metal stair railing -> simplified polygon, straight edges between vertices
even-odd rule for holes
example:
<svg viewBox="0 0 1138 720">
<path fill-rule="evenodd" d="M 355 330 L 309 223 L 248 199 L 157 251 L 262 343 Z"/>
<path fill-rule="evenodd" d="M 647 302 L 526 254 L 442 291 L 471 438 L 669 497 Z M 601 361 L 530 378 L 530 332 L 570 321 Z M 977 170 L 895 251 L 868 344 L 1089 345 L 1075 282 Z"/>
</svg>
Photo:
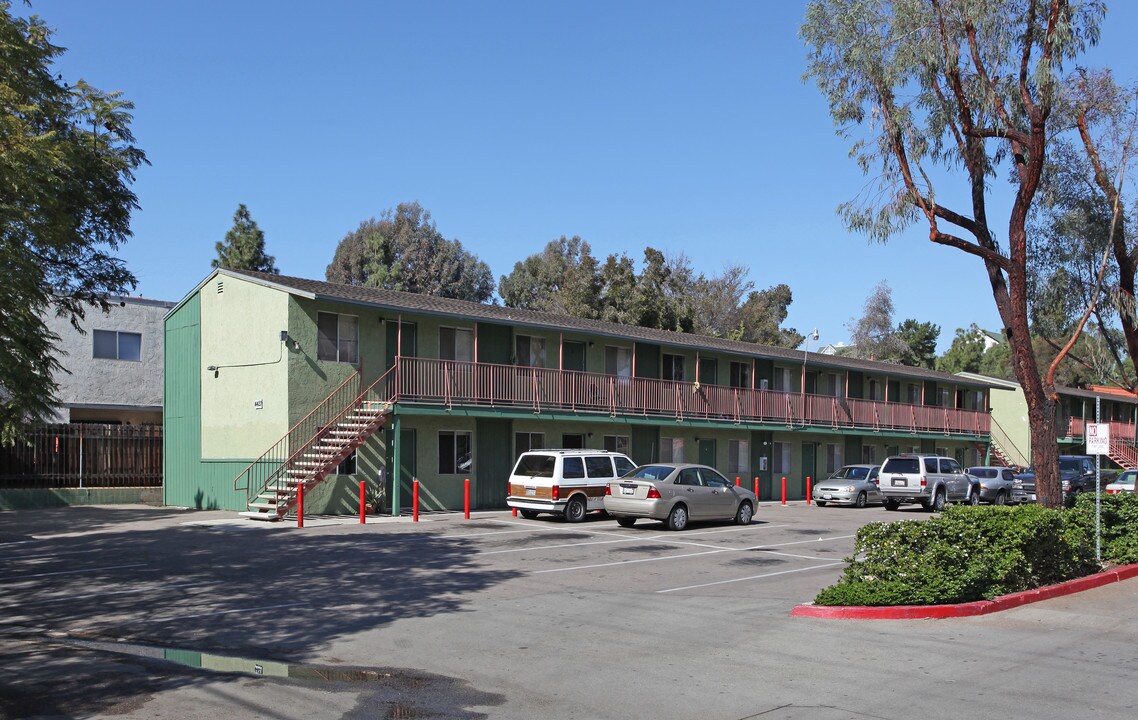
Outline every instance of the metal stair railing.
<svg viewBox="0 0 1138 720">
<path fill-rule="evenodd" d="M 357 370 L 265 452 L 234 479 L 234 490 L 246 490 L 247 505 L 264 492 L 283 475 L 294 460 L 317 440 L 324 429 L 336 424 L 352 407 L 377 400 L 369 400 L 368 396 L 382 387 L 385 402 L 395 402 L 396 398 L 388 391 L 399 366 L 395 365 L 362 392 L 358 389 L 362 378 Z"/>
<path fill-rule="evenodd" d="M 1005 464 L 1023 467 L 1030 465 L 1031 460 L 1028 454 L 1024 453 L 1010 438 L 993 416 L 990 420 L 990 440 L 992 445 L 1003 459 Z"/>
</svg>

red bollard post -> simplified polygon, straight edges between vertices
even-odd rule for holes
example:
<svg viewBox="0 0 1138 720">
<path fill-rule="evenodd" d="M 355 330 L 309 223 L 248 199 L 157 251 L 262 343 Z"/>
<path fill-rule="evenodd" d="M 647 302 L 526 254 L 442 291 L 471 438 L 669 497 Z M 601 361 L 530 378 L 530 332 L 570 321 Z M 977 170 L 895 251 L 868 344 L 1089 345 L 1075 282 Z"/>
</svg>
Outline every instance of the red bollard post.
<svg viewBox="0 0 1138 720">
<path fill-rule="evenodd" d="M 737 476 L 736 479 L 736 487 L 738 487 L 741 485 L 741 481 L 740 477 Z"/>
<path fill-rule="evenodd" d="M 470 519 L 470 481 L 468 477 L 467 479 L 464 479 L 464 519 Z"/>
<path fill-rule="evenodd" d="M 359 486 L 359 516 L 360 524 L 366 524 L 365 485 L 366 487 L 366 481 L 360 481 Z"/>
<path fill-rule="evenodd" d="M 807 475 L 806 480 L 806 504 L 809 505 L 811 504 L 812 489 L 811 477 Z"/>
<path fill-rule="evenodd" d="M 517 517 L 518 516 L 518 512 L 517 508 L 512 508 L 512 515 L 513 517 Z"/>
<path fill-rule="evenodd" d="M 759 498 L 759 478 L 754 476 L 753 487 L 753 491 L 755 495 L 757 501 Z"/>
<path fill-rule="evenodd" d="M 781 482 L 781 503 L 784 507 L 786 504 L 786 477 L 782 475 Z"/>
<path fill-rule="evenodd" d="M 412 509 L 413 522 L 418 522 L 419 514 L 419 489 L 420 483 L 416 478 L 413 482 Z"/>
<path fill-rule="evenodd" d="M 297 523 L 298 528 L 304 528 L 304 485 L 298 485 L 298 500 Z"/>
</svg>

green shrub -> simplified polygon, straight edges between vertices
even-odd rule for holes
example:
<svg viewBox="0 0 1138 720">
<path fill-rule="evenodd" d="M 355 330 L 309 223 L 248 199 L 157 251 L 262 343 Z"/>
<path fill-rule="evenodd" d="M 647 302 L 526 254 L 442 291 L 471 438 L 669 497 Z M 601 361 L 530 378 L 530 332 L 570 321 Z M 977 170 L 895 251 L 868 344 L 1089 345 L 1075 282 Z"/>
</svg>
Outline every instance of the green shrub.
<svg viewBox="0 0 1138 720">
<path fill-rule="evenodd" d="M 1138 563 L 1138 496 L 1130 493 L 1115 495 L 1101 495 L 1102 556 L 1105 561 L 1122 564 Z M 1085 493 L 1078 496 L 1074 506 L 1069 512 L 1073 523 L 1078 524 L 1089 538 L 1093 547 L 1095 520 L 1095 494 Z"/>
<path fill-rule="evenodd" d="M 1038 587 L 1085 575 L 1098 570 L 1093 547 L 1093 506 L 1089 536 L 1082 518 L 1069 518 L 1067 511 L 1051 510 L 1035 505 L 1007 507 L 952 506 L 942 514 L 926 521 L 905 521 L 867 524 L 857 532 L 853 556 L 838 583 L 823 590 L 814 601 L 821 605 L 917 605 L 970 602 Z"/>
</svg>

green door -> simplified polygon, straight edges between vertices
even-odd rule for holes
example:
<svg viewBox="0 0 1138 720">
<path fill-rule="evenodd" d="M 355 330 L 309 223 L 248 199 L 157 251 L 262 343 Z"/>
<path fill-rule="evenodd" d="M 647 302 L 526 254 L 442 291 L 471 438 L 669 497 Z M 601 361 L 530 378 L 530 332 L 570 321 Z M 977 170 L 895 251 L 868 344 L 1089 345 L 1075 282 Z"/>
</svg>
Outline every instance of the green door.
<svg viewBox="0 0 1138 720">
<path fill-rule="evenodd" d="M 714 468 L 716 459 L 716 439 L 699 439 L 698 444 L 698 463 Z"/>
<path fill-rule="evenodd" d="M 711 358 L 701 358 L 699 364 L 698 380 L 701 385 L 714 385 L 718 384 L 718 364 L 717 359 Z"/>
<path fill-rule="evenodd" d="M 384 493 L 388 508 L 392 513 L 400 512 L 405 507 L 410 507 L 412 498 L 413 481 L 417 476 L 417 443 L 416 430 L 412 428 L 400 428 L 398 432 L 399 436 L 399 451 L 401 470 L 399 474 L 401 482 L 398 498 L 394 491 L 393 473 L 385 472 Z M 390 429 L 386 432 L 388 437 L 385 467 L 389 469 L 395 467 L 394 444 L 391 439 L 396 433 Z M 395 506 L 397 499 L 399 508 Z"/>
<path fill-rule="evenodd" d="M 510 420 L 487 418 L 478 418 L 476 422 L 475 437 L 475 487 L 471 505 L 477 508 L 505 507 L 508 480 L 512 469 L 513 462 L 510 444 L 512 436 L 512 424 Z"/>
<path fill-rule="evenodd" d="M 586 363 L 585 342 L 565 341 L 562 346 L 562 370 L 582 371 L 586 371 Z"/>
<path fill-rule="evenodd" d="M 414 323 L 389 321 L 386 324 L 386 351 L 387 367 L 391 367 L 394 363 L 397 351 L 401 349 L 403 357 L 417 357 L 417 327 Z"/>
<path fill-rule="evenodd" d="M 799 498 L 805 498 L 805 477 L 809 476 L 813 482 L 817 482 L 816 463 L 816 448 L 817 444 L 812 442 L 803 442 L 801 454 L 802 462 L 802 477 L 796 494 L 788 488 L 788 496 Z"/>
</svg>

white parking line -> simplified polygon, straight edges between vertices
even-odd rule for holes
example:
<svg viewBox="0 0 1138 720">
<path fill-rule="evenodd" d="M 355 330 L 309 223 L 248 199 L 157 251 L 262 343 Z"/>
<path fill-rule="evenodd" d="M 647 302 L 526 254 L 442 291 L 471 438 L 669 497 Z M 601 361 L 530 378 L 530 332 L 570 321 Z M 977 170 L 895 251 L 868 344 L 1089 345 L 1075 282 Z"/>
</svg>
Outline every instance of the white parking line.
<svg viewBox="0 0 1138 720">
<path fill-rule="evenodd" d="M 4 581 L 8 581 L 43 577 L 94 572 L 106 570 L 120 569 L 146 566 L 148 563 L 136 563 L 116 566 L 106 566 L 74 570 L 45 573 L 10 576 L 3 578 Z"/>
<path fill-rule="evenodd" d="M 521 547 L 502 550 L 484 551 L 477 553 L 480 555 L 490 555 L 514 553 L 537 550 L 558 549 L 572 547 L 595 545 L 625 543 L 630 542 L 638 538 L 621 538 L 613 540 L 597 540 L 575 543 L 566 543 L 551 545 Z"/>
<path fill-rule="evenodd" d="M 95 554 L 99 551 L 88 548 L 88 549 L 54 552 L 44 555 L 24 556 L 22 557 L 10 554 L 0 558 L 0 562 L 25 562 L 39 560 L 49 560 L 59 556 L 79 554 Z M 6 546 L 0 545 L 0 549 Z"/>
<path fill-rule="evenodd" d="M 790 553 L 786 553 L 769 550 L 759 550 L 759 552 L 764 552 L 771 555 L 819 561 L 827 561 L 832 559 L 830 558 L 822 558 L 814 556 L 803 555 Z"/>
<path fill-rule="evenodd" d="M 857 535 L 849 535 L 845 536 L 834 536 L 824 538 L 820 537 L 816 539 L 772 544 L 767 544 L 759 545 L 742 549 L 746 550 L 761 550 L 766 548 L 781 547 L 804 544 L 827 542 L 834 540 L 840 540 L 853 538 Z"/>
<path fill-rule="evenodd" d="M 830 564 L 780 571 L 752 576 L 679 587 L 655 591 L 659 594 L 668 593 L 686 590 L 703 588 L 712 586 L 767 578 L 782 575 L 817 570 L 844 564 L 840 562 L 828 563 Z"/>
<path fill-rule="evenodd" d="M 711 550 L 709 551 L 651 558 L 643 558 L 588 565 L 532 571 L 532 574 L 540 574 L 581 570 L 648 562 L 679 559 L 704 555 L 714 554 L 725 552 L 725 550 Z"/>
</svg>

